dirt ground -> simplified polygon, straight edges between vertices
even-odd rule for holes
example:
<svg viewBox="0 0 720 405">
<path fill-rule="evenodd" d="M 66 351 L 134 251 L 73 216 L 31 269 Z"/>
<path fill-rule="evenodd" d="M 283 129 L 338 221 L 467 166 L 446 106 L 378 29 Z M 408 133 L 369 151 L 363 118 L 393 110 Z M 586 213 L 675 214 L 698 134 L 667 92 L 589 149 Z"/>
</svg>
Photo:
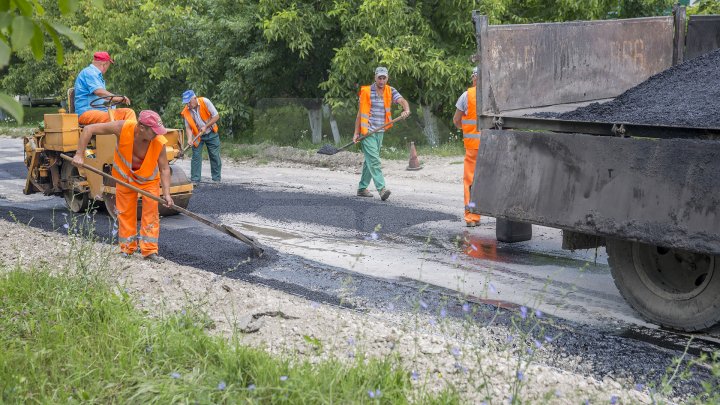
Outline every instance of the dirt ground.
<svg viewBox="0 0 720 405">
<path fill-rule="evenodd" d="M 504 326 L 483 327 L 469 322 L 417 313 L 402 313 L 391 311 L 374 311 L 366 313 L 320 304 L 278 291 L 175 264 L 169 261 L 159 265 L 146 262 L 139 257 L 121 258 L 114 247 L 86 241 L 80 237 L 42 231 L 20 224 L 0 220 L 0 259 L 6 270 L 16 265 L 23 269 L 39 263 L 54 271 L 67 269 L 83 255 L 88 255 L 94 263 L 106 262 L 107 277 L 134 297 L 138 307 L 150 316 L 157 317 L 191 309 L 203 311 L 214 322 L 209 332 L 228 337 L 239 333 L 244 343 L 299 360 L 306 359 L 315 362 L 332 357 L 351 361 L 360 353 L 380 357 L 396 355 L 413 376 L 417 390 L 438 390 L 450 383 L 456 386 L 469 402 L 478 403 L 484 396 L 475 388 L 485 378 L 490 382 L 493 403 L 506 400 L 518 379 L 518 358 L 507 338 L 512 332 Z M 576 403 L 588 400 L 592 403 L 607 403 L 614 395 L 623 403 L 651 403 L 646 393 L 635 390 L 631 381 L 599 380 L 586 377 L 582 371 L 592 369 L 591 361 L 568 356 L 565 370 L 544 366 L 542 360 L 546 356 L 558 356 L 550 342 L 537 349 L 536 360 L 522 373 L 522 398 L 531 402 Z"/>
</svg>

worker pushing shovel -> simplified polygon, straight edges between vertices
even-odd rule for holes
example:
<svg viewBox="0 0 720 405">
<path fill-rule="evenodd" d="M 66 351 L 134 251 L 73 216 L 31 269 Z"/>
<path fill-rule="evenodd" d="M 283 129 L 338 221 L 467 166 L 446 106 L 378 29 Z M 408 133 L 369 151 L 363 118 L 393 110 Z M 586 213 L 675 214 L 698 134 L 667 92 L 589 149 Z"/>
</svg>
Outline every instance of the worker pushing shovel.
<svg viewBox="0 0 720 405">
<path fill-rule="evenodd" d="M 391 193 L 385 186 L 385 182 L 381 167 L 380 152 L 385 130 L 391 128 L 393 124 L 399 120 L 407 118 L 410 114 L 409 104 L 396 89 L 387 84 L 389 77 L 387 68 L 378 66 L 375 70 L 375 82 L 367 86 L 362 86 L 359 95 L 359 108 L 355 124 L 353 143 L 360 142 L 364 157 L 361 177 L 358 187 L 357 196 L 364 197 L 373 197 L 372 193 L 367 189 L 372 180 L 383 202 L 387 200 Z M 403 107 L 403 111 L 397 119 L 393 120 L 391 114 L 391 104 L 399 104 Z M 350 143 L 335 151 L 325 146 L 317 152 L 323 154 L 333 154 L 351 145 Z"/>
</svg>

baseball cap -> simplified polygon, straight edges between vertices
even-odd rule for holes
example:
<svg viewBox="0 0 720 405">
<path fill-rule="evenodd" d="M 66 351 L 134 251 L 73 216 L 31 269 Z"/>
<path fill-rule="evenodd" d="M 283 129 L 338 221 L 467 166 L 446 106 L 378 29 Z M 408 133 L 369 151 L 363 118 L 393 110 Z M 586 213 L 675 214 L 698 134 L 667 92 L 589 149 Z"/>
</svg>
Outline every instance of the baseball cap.
<svg viewBox="0 0 720 405">
<path fill-rule="evenodd" d="M 101 61 L 108 61 L 112 63 L 114 63 L 114 61 L 111 57 L 109 53 L 104 51 L 94 52 L 94 60 Z"/>
<path fill-rule="evenodd" d="M 163 135 L 167 133 L 167 129 L 163 125 L 162 121 L 159 115 L 155 112 L 151 110 L 144 110 L 139 113 L 138 120 L 139 123 L 151 128 L 156 135 Z"/>
<path fill-rule="evenodd" d="M 189 103 L 192 98 L 196 96 L 193 90 L 187 90 L 183 92 L 182 96 L 182 100 L 183 104 L 185 104 Z"/>
<path fill-rule="evenodd" d="M 375 70 L 375 76 L 383 76 L 388 77 L 388 69 L 385 67 L 377 67 Z"/>
</svg>

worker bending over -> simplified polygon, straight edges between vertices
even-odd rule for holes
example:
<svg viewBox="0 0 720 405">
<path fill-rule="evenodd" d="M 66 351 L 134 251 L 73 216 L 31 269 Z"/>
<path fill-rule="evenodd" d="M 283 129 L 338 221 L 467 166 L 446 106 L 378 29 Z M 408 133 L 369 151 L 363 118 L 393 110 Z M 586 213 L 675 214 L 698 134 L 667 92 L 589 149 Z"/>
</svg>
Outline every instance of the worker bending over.
<svg viewBox="0 0 720 405">
<path fill-rule="evenodd" d="M 74 107 L 75 111 L 78 115 L 79 124 L 84 125 L 99 123 L 103 123 L 113 121 L 110 116 L 110 113 L 106 107 L 93 107 L 89 104 L 100 97 L 108 96 L 115 96 L 109 100 L 126 103 L 125 104 L 130 105 L 130 99 L 122 96 L 116 96 L 112 93 L 106 90 L 105 81 L 103 75 L 114 62 L 107 52 L 95 52 L 92 63 L 81 71 L 75 81 L 74 90 L 75 94 L 74 101 Z M 136 120 L 135 112 L 129 108 L 117 108 L 112 111 L 114 120 Z"/>
<path fill-rule="evenodd" d="M 357 144 L 361 134 L 365 136 L 369 132 L 382 127 L 392 120 L 391 107 L 393 103 L 402 105 L 403 109 L 401 116 L 405 120 L 410 114 L 409 104 L 396 89 L 387 84 L 389 77 L 387 68 L 378 66 L 375 70 L 375 82 L 367 86 L 362 86 L 359 95 L 359 109 L 356 119 L 353 141 Z M 384 131 L 393 126 L 391 124 L 378 131 L 360 140 L 364 158 L 361 177 L 358 188 L 357 195 L 361 197 L 373 197 L 372 193 L 367 189 L 372 179 L 382 201 L 387 200 L 391 192 L 385 186 L 385 182 L 381 167 L 380 150 L 383 141 Z"/>
<path fill-rule="evenodd" d="M 162 185 L 163 197 L 168 207 L 174 205 L 170 193 L 171 173 L 166 154 L 165 146 L 167 139 L 163 136 L 167 132 L 158 114 L 153 111 L 145 110 L 140 112 L 138 121 L 124 120 L 85 126 L 80 137 L 77 151 L 72 162 L 79 167 L 84 163 L 85 150 L 91 137 L 98 134 L 115 134 L 118 138 L 113 164 L 112 174 L 115 179 L 128 183 L 155 195 L 160 195 L 160 185 Z M 139 235 L 137 228 L 137 215 L 138 193 L 118 183 L 116 187 L 116 206 L 119 225 L 118 239 L 121 251 L 126 256 L 132 255 L 137 249 L 139 243 L 142 256 L 146 259 L 159 263 L 165 261 L 158 254 L 158 242 L 160 227 L 160 221 L 157 201 L 143 196 L 141 224 Z"/>
<path fill-rule="evenodd" d="M 465 148 L 464 169 L 463 184 L 464 182 L 464 206 L 465 204 L 464 218 L 468 227 L 474 227 L 479 225 L 481 215 L 471 212 L 470 201 L 470 189 L 473 182 L 476 163 L 480 142 L 480 132 L 477 128 L 476 95 L 477 76 L 478 72 L 476 66 L 471 74 L 473 85 L 469 88 L 461 95 L 456 104 L 456 111 L 453 118 L 454 125 L 463 132 L 463 140 Z"/>
</svg>

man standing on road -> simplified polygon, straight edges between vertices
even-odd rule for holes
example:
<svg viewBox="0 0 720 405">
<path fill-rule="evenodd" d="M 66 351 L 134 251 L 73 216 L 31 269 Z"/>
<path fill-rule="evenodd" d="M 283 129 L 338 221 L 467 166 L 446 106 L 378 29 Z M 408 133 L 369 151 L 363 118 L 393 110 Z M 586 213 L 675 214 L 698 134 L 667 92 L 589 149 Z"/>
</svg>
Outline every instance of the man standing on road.
<svg viewBox="0 0 720 405">
<path fill-rule="evenodd" d="M 74 88 L 74 107 L 75 111 L 78 115 L 79 124 L 86 125 L 97 123 L 111 122 L 110 113 L 106 107 L 93 107 L 89 104 L 94 100 L 100 97 L 112 97 L 108 101 L 122 102 L 127 105 L 131 103 L 129 98 L 122 96 L 114 96 L 114 94 L 106 90 L 103 75 L 114 61 L 107 52 L 95 52 L 92 63 L 81 71 L 75 81 Z M 113 110 L 113 116 L 114 120 L 136 120 L 136 114 L 131 108 L 118 108 Z"/>
<path fill-rule="evenodd" d="M 388 200 L 391 192 L 385 186 L 385 182 L 381 167 L 380 154 L 384 133 L 392 124 L 386 125 L 392 120 L 391 107 L 393 103 L 402 105 L 403 109 L 401 116 L 405 120 L 410 114 L 409 104 L 396 89 L 386 84 L 389 78 L 387 67 L 376 67 L 375 72 L 375 83 L 368 86 L 362 86 L 359 95 L 359 109 L 356 120 L 353 141 L 357 143 L 361 134 L 365 136 L 369 132 L 381 128 L 382 129 L 361 140 L 361 146 L 364 156 L 364 160 L 361 177 L 358 188 L 357 195 L 361 197 L 373 197 L 372 193 L 367 189 L 372 179 L 382 201 Z"/>
<path fill-rule="evenodd" d="M 160 185 L 162 185 L 163 198 L 168 207 L 174 205 L 170 193 L 171 173 L 167 159 L 165 145 L 168 141 L 163 135 L 167 132 L 158 114 L 154 111 L 146 110 L 140 112 L 138 121 L 126 120 L 84 126 L 79 142 L 77 151 L 72 162 L 79 168 L 84 161 L 86 146 L 93 135 L 113 133 L 119 138 L 115 152 L 112 173 L 114 178 L 133 185 L 155 195 L 160 195 Z M 117 183 L 116 188 L 116 205 L 119 225 L 118 240 L 122 254 L 129 256 L 136 252 L 139 242 L 141 253 L 145 259 L 160 263 L 164 261 L 158 254 L 158 242 L 160 227 L 160 221 L 157 201 L 143 196 L 141 226 L 138 236 L 137 225 L 137 215 L 138 193 Z"/>
<path fill-rule="evenodd" d="M 188 143 L 193 145 L 193 151 L 191 163 L 191 181 L 196 184 L 200 182 L 201 178 L 203 144 L 207 146 L 211 169 L 211 176 L 213 181 L 217 183 L 221 181 L 220 141 L 219 139 L 217 122 L 219 118 L 219 114 L 213 104 L 209 99 L 202 97 L 197 97 L 192 90 L 186 90 L 182 96 L 182 101 L 186 105 L 181 113 L 185 122 L 186 132 L 188 135 Z"/>
<path fill-rule="evenodd" d="M 465 209 L 464 218 L 468 227 L 474 227 L 479 225 L 481 215 L 471 212 L 470 201 L 470 189 L 473 183 L 476 161 L 480 144 L 480 132 L 477 128 L 476 95 L 477 75 L 477 67 L 475 67 L 472 74 L 472 79 L 473 85 L 469 88 L 461 95 L 456 104 L 456 111 L 453 118 L 454 125 L 463 132 L 463 140 L 466 152 L 464 162 L 464 174 L 463 178 L 464 188 L 464 199 Z"/>
</svg>

